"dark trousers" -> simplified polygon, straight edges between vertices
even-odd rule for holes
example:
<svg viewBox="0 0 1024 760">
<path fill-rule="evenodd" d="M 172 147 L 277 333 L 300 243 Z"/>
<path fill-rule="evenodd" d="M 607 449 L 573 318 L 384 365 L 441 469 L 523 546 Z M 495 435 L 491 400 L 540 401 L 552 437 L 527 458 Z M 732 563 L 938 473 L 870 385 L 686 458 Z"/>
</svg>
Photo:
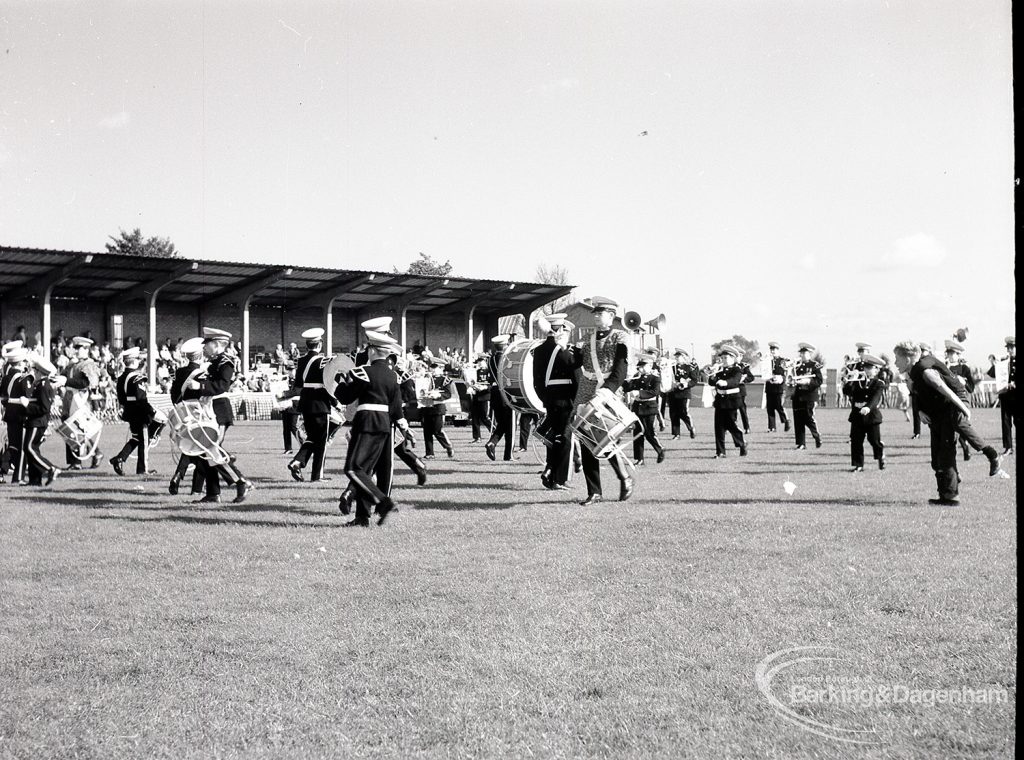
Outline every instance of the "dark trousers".
<svg viewBox="0 0 1024 760">
<path fill-rule="evenodd" d="M 481 427 L 486 428 L 489 433 L 491 426 L 489 417 L 490 411 L 490 404 L 489 393 L 481 398 L 479 393 L 473 396 L 470 412 L 472 431 L 472 436 L 474 441 L 481 438 Z"/>
<path fill-rule="evenodd" d="M 820 440 L 820 436 L 816 424 L 814 416 L 814 405 L 808 406 L 794 406 L 793 411 L 793 419 L 795 434 L 795 441 L 797 445 L 806 445 L 806 437 L 805 430 L 809 430 L 816 443 Z"/>
<path fill-rule="evenodd" d="M 326 448 L 332 425 L 327 414 L 309 414 L 303 413 L 303 421 L 306 431 L 306 439 L 301 445 L 293 460 L 304 468 L 312 456 L 312 466 L 311 481 L 318 481 L 323 477 L 326 457 Z"/>
<path fill-rule="evenodd" d="M 452 446 L 450 441 L 444 431 L 445 417 L 443 407 L 436 412 L 431 408 L 423 408 L 421 412 L 421 421 L 423 432 L 425 456 L 434 456 L 434 439 L 438 441 L 445 450 L 450 450 Z"/>
<path fill-rule="evenodd" d="M 655 429 L 656 415 L 639 416 L 639 422 L 634 425 L 634 436 L 633 447 L 634 459 L 640 461 L 644 460 L 645 441 L 649 441 L 655 452 L 660 453 L 663 447 L 657 437 Z"/>
<path fill-rule="evenodd" d="M 960 413 L 955 420 L 955 424 L 958 436 L 958 442 L 966 457 L 969 447 L 977 451 L 982 452 L 990 459 L 995 459 L 999 453 L 985 442 L 973 427 L 970 421 L 964 414 Z"/>
<path fill-rule="evenodd" d="M 234 464 L 230 462 L 220 465 L 216 465 L 204 459 L 200 463 L 202 467 L 202 475 L 205 481 L 207 496 L 217 495 L 221 494 L 221 479 L 230 485 L 234 485 L 243 477 Z"/>
<path fill-rule="evenodd" d="M 407 442 L 403 439 L 394 449 L 395 454 L 410 470 L 418 475 L 420 472 L 425 471 L 426 467 L 425 463 L 416 455 Z M 388 493 L 391 493 L 389 488 Z"/>
<path fill-rule="evenodd" d="M 958 417 L 962 415 L 956 407 L 949 406 L 938 413 L 929 415 L 929 421 L 932 468 L 935 474 L 939 498 L 952 499 L 958 497 L 959 479 L 957 467 L 957 451 L 956 442 Z"/>
<path fill-rule="evenodd" d="M 881 423 L 866 422 L 855 418 L 851 423 L 850 439 L 851 443 L 851 462 L 854 467 L 864 467 L 864 441 L 866 437 L 872 449 L 874 460 L 880 460 L 884 458 L 884 445 L 881 439 Z"/>
<path fill-rule="evenodd" d="M 201 472 L 201 465 L 202 457 L 196 456 L 191 456 L 182 454 L 179 458 L 174 472 L 171 479 L 172 482 L 180 483 L 184 478 L 190 465 L 194 465 L 196 473 Z"/>
<path fill-rule="evenodd" d="M 146 474 L 148 470 L 148 453 L 151 437 L 159 434 L 163 427 L 163 423 L 154 422 L 149 423 L 141 419 L 129 419 L 130 438 L 114 458 L 123 463 L 138 449 L 136 474 Z"/>
<path fill-rule="evenodd" d="M 377 505 L 388 496 L 380 487 L 375 480 L 382 466 L 382 459 L 387 459 L 390 467 L 391 454 L 388 450 L 391 440 L 391 433 L 375 433 L 353 432 L 346 455 L 345 472 L 354 488 L 356 505 L 356 521 L 368 521 L 373 507 Z M 388 478 L 387 486 L 390 487 L 390 478 Z"/>
<path fill-rule="evenodd" d="M 766 391 L 766 404 L 768 420 L 768 427 L 769 431 L 776 431 L 776 413 L 784 426 L 788 426 L 789 422 L 784 407 L 784 392 L 774 393 Z"/>
<path fill-rule="evenodd" d="M 689 432 L 693 433 L 693 425 L 689 413 L 689 408 L 690 398 L 672 395 L 668 397 L 668 405 L 671 424 L 671 432 L 674 437 L 680 435 L 680 425 L 681 421 L 685 425 Z"/>
<path fill-rule="evenodd" d="M 539 416 L 531 413 L 520 413 L 519 426 L 519 446 L 520 450 L 526 450 L 529 445 L 529 439 L 532 432 L 539 422 Z"/>
<path fill-rule="evenodd" d="M 572 441 L 570 427 L 573 410 L 571 402 L 549 406 L 546 411 L 545 423 L 549 430 L 548 436 L 554 443 L 546 448 L 546 460 L 545 473 L 553 484 L 563 485 L 568 481 L 572 452 Z"/>
<path fill-rule="evenodd" d="M 743 434 L 737 424 L 738 409 L 722 409 L 716 407 L 714 411 L 714 426 L 716 449 L 716 454 L 726 454 L 725 439 L 725 434 L 728 430 L 731 435 L 735 448 L 741 448 L 744 444 Z"/>
<path fill-rule="evenodd" d="M 917 436 L 921 434 L 921 420 L 919 407 L 915 396 L 911 396 L 911 408 L 913 427 L 913 435 Z"/>
<path fill-rule="evenodd" d="M 494 422 L 489 442 L 497 446 L 504 438 L 504 447 L 503 458 L 506 462 L 512 459 L 513 437 L 513 410 L 504 404 L 494 403 L 492 407 Z"/>
<path fill-rule="evenodd" d="M 48 474 L 57 468 L 41 453 L 40 446 L 46 431 L 46 427 L 25 427 L 24 432 L 24 452 L 30 483 L 35 484 L 41 484 L 43 476 Z"/>
<path fill-rule="evenodd" d="M 298 423 L 299 415 L 293 412 L 282 412 L 282 426 L 284 450 L 287 452 L 293 449 L 293 438 L 299 442 L 300 446 L 305 441 L 298 428 Z"/>
<path fill-rule="evenodd" d="M 1015 399 L 1010 397 L 1009 394 L 1005 394 L 999 398 L 1002 439 L 1003 449 L 1014 449 L 1013 431 L 1015 423 Z"/>
<path fill-rule="evenodd" d="M 25 470 L 24 443 L 24 426 L 19 422 L 7 422 L 8 441 L 7 454 L 7 460 L 12 468 L 11 483 L 18 483 L 23 479 Z"/>
<path fill-rule="evenodd" d="M 600 461 L 584 444 L 581 448 L 582 460 L 582 467 L 587 487 L 588 495 L 602 494 L 600 471 Z M 608 461 L 620 482 L 627 478 L 627 466 L 620 455 L 614 453 Z"/>
<path fill-rule="evenodd" d="M 749 432 L 750 428 L 747 407 L 745 396 L 741 398 L 739 409 L 739 415 L 742 422 L 742 427 L 744 432 Z"/>
</svg>

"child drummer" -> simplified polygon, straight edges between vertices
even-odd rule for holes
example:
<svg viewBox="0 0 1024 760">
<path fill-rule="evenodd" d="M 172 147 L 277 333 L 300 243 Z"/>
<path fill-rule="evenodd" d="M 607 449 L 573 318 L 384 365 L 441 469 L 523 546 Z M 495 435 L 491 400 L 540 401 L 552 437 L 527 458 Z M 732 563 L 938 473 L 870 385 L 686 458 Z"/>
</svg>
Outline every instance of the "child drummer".
<svg viewBox="0 0 1024 760">
<path fill-rule="evenodd" d="M 852 472 L 862 472 L 864 468 L 864 438 L 867 437 L 880 470 L 885 470 L 884 444 L 881 439 L 881 425 L 883 417 L 880 409 L 887 385 L 879 376 L 880 370 L 886 363 L 881 359 L 869 354 L 864 354 L 859 358 L 863 371 L 863 378 L 854 379 L 844 384 L 843 393 L 850 397 L 852 406 L 849 418 L 851 425 L 850 439 L 851 447 Z"/>
</svg>

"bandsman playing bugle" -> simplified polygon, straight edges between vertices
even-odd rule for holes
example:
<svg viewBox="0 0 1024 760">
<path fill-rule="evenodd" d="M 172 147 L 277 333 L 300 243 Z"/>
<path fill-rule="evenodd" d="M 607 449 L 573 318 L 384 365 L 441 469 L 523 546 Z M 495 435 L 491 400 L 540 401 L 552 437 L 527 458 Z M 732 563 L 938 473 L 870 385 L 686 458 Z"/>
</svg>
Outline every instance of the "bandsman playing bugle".
<svg viewBox="0 0 1024 760">
<path fill-rule="evenodd" d="M 864 472 L 864 440 L 866 436 L 880 471 L 885 469 L 884 444 L 881 439 L 881 425 L 883 417 L 881 411 L 886 385 L 879 377 L 879 371 L 884 365 L 884 360 L 863 352 L 858 361 L 862 377 L 854 377 L 844 384 L 842 392 L 850 398 L 852 408 L 848 419 L 851 424 L 850 437 L 852 472 Z"/>
<path fill-rule="evenodd" d="M 743 433 L 737 424 L 737 417 L 741 400 L 740 390 L 743 383 L 744 371 L 737 365 L 742 353 L 739 348 L 731 345 L 725 345 L 720 348 L 718 355 L 722 365 L 720 369 L 708 378 L 708 383 L 714 388 L 715 430 L 716 458 L 726 458 L 725 437 L 726 430 L 730 433 L 735 447 L 739 449 L 741 456 L 747 456 L 747 448 Z"/>
<path fill-rule="evenodd" d="M 812 360 L 817 348 L 805 342 L 798 345 L 800 360 L 795 366 L 790 380 L 793 386 L 792 402 L 796 449 L 801 450 L 806 449 L 805 440 L 805 431 L 809 429 L 818 448 L 822 445 L 814 416 L 814 411 L 823 379 L 820 364 Z"/>
<path fill-rule="evenodd" d="M 684 424 L 687 428 L 691 439 L 695 438 L 695 432 L 689 412 L 689 405 L 693 386 L 703 381 L 703 376 L 697 362 L 690 358 L 684 350 L 676 349 L 674 353 L 675 361 L 670 370 L 672 374 L 672 381 L 671 388 L 667 394 L 671 426 L 672 440 L 680 438 L 681 427 L 680 423 Z"/>
<path fill-rule="evenodd" d="M 776 413 L 783 424 L 785 433 L 790 430 L 790 424 L 784 408 L 785 383 L 791 361 L 781 356 L 779 343 L 771 340 L 768 345 L 770 354 L 771 370 L 770 376 L 765 383 L 766 406 L 768 419 L 768 433 L 776 432 Z"/>
</svg>

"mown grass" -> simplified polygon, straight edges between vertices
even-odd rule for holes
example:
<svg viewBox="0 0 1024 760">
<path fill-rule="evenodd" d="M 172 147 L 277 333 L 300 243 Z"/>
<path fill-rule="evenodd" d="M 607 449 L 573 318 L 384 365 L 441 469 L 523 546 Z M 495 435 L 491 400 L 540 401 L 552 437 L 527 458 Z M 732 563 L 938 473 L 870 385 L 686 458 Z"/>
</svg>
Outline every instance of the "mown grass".
<svg viewBox="0 0 1024 760">
<path fill-rule="evenodd" d="M 928 506 L 934 488 L 925 441 L 909 441 L 909 425 L 888 414 L 889 469 L 849 475 L 845 412 L 820 410 L 825 448 L 796 453 L 790 435 L 753 433 L 750 457 L 714 461 L 709 410 L 695 410 L 700 437 L 670 443 L 667 462 L 641 468 L 634 500 L 581 508 L 582 481 L 570 495 L 541 489 L 533 455 L 512 463 L 491 463 L 463 428 L 453 430 L 458 456 L 431 462 L 431 483 L 418 490 L 401 470 L 395 494 L 402 510 L 383 529 L 341 530 L 336 508 L 343 443 L 331 451 L 332 483 L 298 485 L 286 477 L 277 424 L 243 423 L 231 432 L 240 464 L 258 483 L 249 506 L 209 508 L 166 494 L 167 443 L 158 450 L 159 479 L 116 478 L 107 470 L 66 474 L 49 491 L 0 485 L 0 756 L 9 757 L 685 757 L 1006 757 L 1015 747 L 1016 597 L 1016 480 L 989 479 L 983 457 L 965 465 L 961 508 Z M 804 645 L 834 646 L 859 654 L 876 678 L 920 688 L 1005 686 L 1011 697 L 1002 705 L 897 705 L 861 713 L 879 740 L 869 747 L 843 744 L 799 729 L 779 717 L 754 685 L 756 664 L 775 650 Z M 998 441 L 997 413 L 982 409 L 975 418 L 984 434 Z M 829 708 L 806 707 L 802 713 L 826 722 Z M 107 429 L 108 453 L 125 429 Z M 607 494 L 617 490 L 606 467 Z"/>
</svg>

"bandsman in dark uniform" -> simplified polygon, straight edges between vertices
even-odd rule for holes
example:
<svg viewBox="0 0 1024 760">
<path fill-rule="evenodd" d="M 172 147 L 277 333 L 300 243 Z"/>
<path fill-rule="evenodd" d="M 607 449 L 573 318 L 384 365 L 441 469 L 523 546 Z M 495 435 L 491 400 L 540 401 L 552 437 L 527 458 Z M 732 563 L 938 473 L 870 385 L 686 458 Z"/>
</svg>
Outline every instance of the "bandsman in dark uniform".
<svg viewBox="0 0 1024 760">
<path fill-rule="evenodd" d="M 123 350 L 121 357 L 126 369 L 117 380 L 116 387 L 118 401 L 121 406 L 121 418 L 129 425 L 130 437 L 121 451 L 110 460 L 113 469 L 120 476 L 124 476 L 124 465 L 130 455 L 137 450 L 136 474 L 145 475 L 157 472 L 148 468 L 148 461 L 151 439 L 157 437 L 165 424 L 157 419 L 157 412 L 148 400 L 148 379 L 140 367 L 144 355 L 137 346 Z"/>
<path fill-rule="evenodd" d="M 492 338 L 492 352 L 488 361 L 491 380 L 491 389 L 490 396 L 493 419 L 493 425 L 491 435 L 485 446 L 486 455 L 495 462 L 497 445 L 504 439 L 503 461 L 512 461 L 513 435 L 513 409 L 506 404 L 501 394 L 498 383 L 500 361 L 504 350 L 508 343 L 508 336 L 502 335 Z"/>
<path fill-rule="evenodd" d="M 790 424 L 784 408 L 785 384 L 790 365 L 790 360 L 781 356 L 780 346 L 776 341 L 770 341 L 768 345 L 770 356 L 770 375 L 766 381 L 764 390 L 768 422 L 768 433 L 776 432 L 776 414 L 783 424 L 785 433 L 790 430 Z"/>
<path fill-rule="evenodd" d="M 534 389 L 544 405 L 547 434 L 552 443 L 546 450 L 546 465 L 540 479 L 545 488 L 556 490 L 567 490 L 572 450 L 572 437 L 570 428 L 578 386 L 576 370 L 579 365 L 577 353 L 568 346 L 569 336 L 574 327 L 563 312 L 546 316 L 551 331 L 544 341 L 533 350 L 533 379 Z"/>
<path fill-rule="evenodd" d="M 321 328 L 313 328 L 302 333 L 307 351 L 297 362 L 292 389 L 299 391 L 298 409 L 302 417 L 307 437 L 287 466 L 293 478 L 298 481 L 303 480 L 303 469 L 312 457 L 311 481 L 316 482 L 323 479 L 328 441 L 340 425 L 330 420 L 332 410 L 337 406 L 337 402 L 325 388 L 323 372 L 330 359 L 322 353 L 322 340 L 325 330 Z"/>
<path fill-rule="evenodd" d="M 215 328 L 203 327 L 203 353 L 209 364 L 204 378 L 198 383 L 201 397 L 209 399 L 219 428 L 219 443 L 223 449 L 227 430 L 233 423 L 233 410 L 229 395 L 235 372 L 234 360 L 225 352 L 231 336 L 229 332 Z M 236 488 L 236 496 L 232 503 L 244 502 L 253 485 L 240 473 L 233 456 L 223 465 L 206 464 L 206 494 L 201 503 L 218 503 L 220 499 L 220 478 Z"/>
<path fill-rule="evenodd" d="M 675 361 L 671 368 L 672 376 L 671 390 L 666 394 L 668 401 L 668 408 L 671 424 L 672 440 L 679 439 L 681 431 L 681 423 L 687 427 L 691 439 L 695 438 L 695 430 L 689 412 L 689 405 L 693 386 L 703 381 L 703 376 L 697 362 L 688 356 L 684 350 L 676 349 L 674 353 Z"/>
<path fill-rule="evenodd" d="M 590 340 L 579 346 L 582 356 L 582 374 L 577 401 L 580 405 L 577 412 L 599 394 L 618 394 L 627 375 L 629 357 L 628 338 L 626 331 L 613 327 L 618 308 L 617 302 L 605 297 L 595 296 L 588 301 L 593 314 L 595 330 L 590 336 Z M 581 505 L 589 505 L 603 500 L 600 471 L 600 460 L 585 446 L 581 446 L 582 468 L 587 486 L 588 495 Z M 633 493 L 634 483 L 627 470 L 628 464 L 624 457 L 614 453 L 608 461 L 620 483 L 619 501 L 627 501 Z"/>
<path fill-rule="evenodd" d="M 23 454 L 27 465 L 29 485 L 49 486 L 60 473 L 59 469 L 42 454 L 40 447 L 48 426 L 53 402 L 60 388 L 67 380 L 49 360 L 34 354 L 32 358 L 36 380 L 32 387 L 32 396 L 18 399 L 24 408 Z"/>
<path fill-rule="evenodd" d="M 397 345 L 397 339 L 392 333 L 390 328 L 394 318 L 387 316 L 373 318 L 363 321 L 360 325 L 364 332 L 364 337 L 369 333 L 373 333 L 382 334 L 394 339 Z M 356 366 L 364 366 L 369 363 L 368 356 L 368 352 L 369 344 L 364 344 L 362 348 L 355 353 L 354 360 Z"/>
<path fill-rule="evenodd" d="M 750 364 L 741 358 L 737 363 L 742 373 L 742 381 L 740 385 L 740 391 L 739 395 L 740 399 L 738 411 L 745 436 L 750 434 L 750 427 L 746 401 L 747 399 L 747 385 L 755 379 Z"/>
<path fill-rule="evenodd" d="M 493 381 L 487 355 L 479 355 L 475 367 L 468 372 L 467 380 L 471 395 L 470 412 L 473 442 L 478 442 L 481 438 L 481 429 L 485 428 L 490 434 L 491 426 L 490 418 L 491 398 L 491 388 Z"/>
<path fill-rule="evenodd" d="M 183 342 L 180 347 L 181 354 L 187 359 L 187 364 L 176 369 L 170 388 L 170 396 L 172 404 L 178 404 L 184 401 L 201 399 L 199 378 L 206 371 L 201 364 L 203 353 L 203 338 L 195 337 Z M 168 486 L 169 494 L 176 495 L 190 465 L 194 466 L 192 494 L 201 494 L 206 477 L 206 461 L 203 457 L 181 454 Z"/>
<path fill-rule="evenodd" d="M 632 411 L 639 419 L 640 430 L 635 432 L 633 444 L 635 466 L 643 466 L 645 457 L 645 439 L 649 442 L 657 455 L 657 463 L 662 463 L 667 453 L 656 436 L 655 424 L 659 411 L 661 380 L 652 370 L 653 364 L 657 360 L 657 356 L 645 355 L 638 358 L 638 374 L 623 383 L 623 390 L 637 394 L 632 406 Z"/>
<path fill-rule="evenodd" d="M 886 387 L 885 383 L 879 378 L 879 371 L 884 365 L 883 360 L 863 352 L 858 360 L 861 377 L 852 376 L 844 385 L 842 390 L 850 399 L 852 408 L 848 419 L 851 424 L 850 436 L 852 472 L 864 472 L 864 442 L 865 436 L 872 448 L 874 458 L 877 462 L 880 470 L 885 470 L 884 444 L 881 439 L 881 430 L 882 416 L 881 407 Z"/>
<path fill-rule="evenodd" d="M 2 372 L 0 372 L 0 411 L 6 431 L 6 438 L 0 435 L 0 446 L 4 447 L 0 454 L 0 483 L 4 483 L 7 471 L 12 470 L 12 483 L 19 483 L 22 476 L 22 449 L 24 408 L 16 401 L 23 396 L 30 396 L 32 377 L 27 371 L 29 354 L 20 339 L 4 344 L 2 351 Z M 13 398 L 16 403 L 7 403 Z"/>
<path fill-rule="evenodd" d="M 345 527 L 369 527 L 371 508 L 379 516 L 377 524 L 382 524 L 394 507 L 393 501 L 377 484 L 383 481 L 391 482 L 384 469 L 390 467 L 395 426 L 403 436 L 409 427 L 403 415 L 401 394 L 397 376 L 388 363 L 388 356 L 396 350 L 396 342 L 390 336 L 370 331 L 367 335 L 367 365 L 354 368 L 347 373 L 335 389 L 335 396 L 343 405 L 358 402 L 345 463 L 345 471 L 355 489 L 356 517 Z M 343 497 L 341 507 L 344 512 L 346 503 Z"/>
<path fill-rule="evenodd" d="M 397 438 L 397 443 L 394 448 L 394 453 L 417 477 L 417 486 L 425 486 L 428 479 L 428 472 L 424 461 L 414 452 L 415 438 L 411 429 L 405 425 L 402 435 Z M 396 345 L 391 348 L 392 352 L 388 357 L 388 363 L 396 374 L 398 380 L 403 406 L 403 410 L 416 405 L 416 392 L 414 379 L 399 360 L 399 356 L 403 354 L 401 346 Z M 390 488 L 386 491 L 390 494 Z"/>
<path fill-rule="evenodd" d="M 63 373 L 66 378 L 62 399 L 61 420 L 67 420 L 82 408 L 92 409 L 91 393 L 99 389 L 100 371 L 98 364 L 89 356 L 90 348 L 95 344 L 92 339 L 76 335 L 71 342 L 75 355 Z M 65 444 L 66 458 L 69 470 L 80 470 L 83 464 L 69 444 Z M 97 444 L 90 459 L 90 469 L 96 469 L 103 457 Z"/>
<path fill-rule="evenodd" d="M 820 388 L 823 383 L 821 365 L 811 359 L 817 349 L 809 343 L 799 343 L 799 360 L 795 367 L 792 379 L 793 387 L 792 401 L 796 448 L 801 450 L 806 448 L 805 429 L 810 431 L 817 448 L 822 447 L 821 439 L 814 416 L 814 411 L 818 398 Z"/>
<path fill-rule="evenodd" d="M 737 424 L 737 419 L 740 403 L 740 395 L 744 374 L 738 363 L 743 351 L 733 345 L 723 345 L 718 354 L 723 368 L 708 377 L 708 382 L 714 389 L 714 413 L 716 458 L 726 458 L 725 435 L 727 431 L 731 434 L 734 446 L 740 449 L 740 456 L 747 456 L 747 448 L 743 434 Z"/>
<path fill-rule="evenodd" d="M 419 403 L 426 404 L 420 408 L 421 422 L 423 432 L 425 459 L 434 459 L 434 439 L 438 441 L 445 450 L 449 458 L 454 457 L 454 449 L 444 430 L 445 417 L 447 409 L 446 400 L 452 397 L 454 386 L 452 379 L 444 374 L 444 361 L 436 357 L 428 361 L 431 372 L 429 385 Z"/>
<path fill-rule="evenodd" d="M 997 391 L 1000 409 L 1003 455 L 1012 455 L 1014 451 L 1015 413 L 1016 405 L 1016 383 L 1015 336 L 1007 336 L 1004 341 L 1007 353 L 999 362 L 1004 366 L 1000 369 L 1005 371 L 1005 385 L 997 386 Z M 1003 377 L 997 377 L 996 366 L 989 369 L 989 377 L 1002 381 Z"/>
<path fill-rule="evenodd" d="M 975 384 L 971 370 L 962 357 L 964 348 L 957 340 L 945 340 L 945 364 L 961 385 L 969 405 L 969 400 L 975 389 Z M 970 443 L 962 432 L 957 439 L 963 453 L 964 461 L 969 461 L 971 457 Z"/>
</svg>

